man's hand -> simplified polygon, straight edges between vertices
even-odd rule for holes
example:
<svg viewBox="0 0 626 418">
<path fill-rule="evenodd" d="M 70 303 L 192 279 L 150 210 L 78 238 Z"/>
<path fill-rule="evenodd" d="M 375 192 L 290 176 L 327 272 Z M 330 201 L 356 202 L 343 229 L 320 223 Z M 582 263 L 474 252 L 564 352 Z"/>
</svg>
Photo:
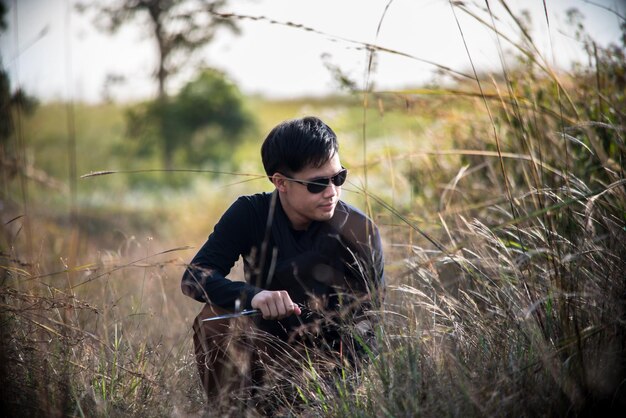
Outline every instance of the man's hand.
<svg viewBox="0 0 626 418">
<path fill-rule="evenodd" d="M 271 291 L 263 290 L 254 296 L 251 301 L 252 308 L 259 309 L 262 313 L 264 319 L 271 320 L 276 320 L 285 318 L 293 314 L 300 315 L 302 310 L 292 301 L 287 291 Z"/>
</svg>

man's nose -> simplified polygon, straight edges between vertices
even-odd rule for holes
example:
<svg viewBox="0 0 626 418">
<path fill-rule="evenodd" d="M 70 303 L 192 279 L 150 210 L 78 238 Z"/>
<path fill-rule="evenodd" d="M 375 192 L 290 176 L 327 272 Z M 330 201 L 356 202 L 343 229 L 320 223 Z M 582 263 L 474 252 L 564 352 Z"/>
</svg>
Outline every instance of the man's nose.
<svg viewBox="0 0 626 418">
<path fill-rule="evenodd" d="M 338 194 L 338 190 L 339 186 L 335 186 L 332 181 L 330 181 L 328 186 L 324 189 L 323 196 L 326 197 L 333 197 Z"/>
</svg>

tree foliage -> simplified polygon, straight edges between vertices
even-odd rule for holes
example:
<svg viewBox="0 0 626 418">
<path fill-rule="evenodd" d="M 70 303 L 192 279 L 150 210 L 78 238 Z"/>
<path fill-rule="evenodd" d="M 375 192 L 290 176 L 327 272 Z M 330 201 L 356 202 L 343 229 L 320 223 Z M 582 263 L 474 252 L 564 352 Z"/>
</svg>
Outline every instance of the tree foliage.
<svg viewBox="0 0 626 418">
<path fill-rule="evenodd" d="M 0 56 L 0 161 L 3 168 L 10 168 L 8 171 L 14 175 L 18 167 L 18 163 L 16 155 L 16 150 L 11 148 L 10 140 L 15 131 L 13 111 L 20 111 L 30 115 L 37 105 L 37 101 L 34 97 L 30 96 L 23 90 L 19 88 L 12 91 L 9 75 L 4 67 L 1 54 Z M 4 2 L 0 1 L 0 34 L 6 30 L 7 24 L 5 17 L 8 10 Z"/>
<path fill-rule="evenodd" d="M 227 159 L 233 146 L 243 138 L 243 134 L 252 126 L 252 119 L 245 111 L 240 93 L 235 85 L 226 79 L 223 73 L 213 69 L 205 69 L 193 80 L 184 86 L 176 96 L 162 100 L 150 101 L 128 112 L 128 135 L 136 141 L 138 155 L 150 155 L 156 146 L 161 149 L 165 166 L 170 168 L 174 160 L 199 166 L 208 162 L 214 163 Z"/>
<path fill-rule="evenodd" d="M 216 17 L 215 13 L 227 4 L 228 0 L 116 0 L 104 4 L 94 1 L 79 4 L 78 9 L 82 11 L 88 10 L 94 13 L 96 26 L 112 34 L 127 23 L 138 22 L 145 24 L 158 49 L 158 64 L 154 74 L 158 82 L 158 95 L 157 100 L 129 113 L 129 131 L 133 137 L 141 139 L 140 154 L 150 153 L 148 146 L 157 146 L 161 149 L 164 168 L 171 169 L 177 151 L 183 149 L 186 162 L 201 163 L 207 159 L 214 160 L 223 156 L 219 149 L 230 145 L 246 128 L 248 119 L 243 114 L 238 91 L 217 72 L 205 71 L 193 82 L 189 83 L 177 97 L 170 101 L 167 92 L 167 80 L 181 69 L 198 49 L 212 41 L 217 31 L 223 27 L 238 33 L 238 28 L 233 20 Z M 221 140 L 222 135 L 226 135 L 231 143 Z"/>
<path fill-rule="evenodd" d="M 103 4 L 99 1 L 95 1 L 79 3 L 77 7 L 79 11 L 91 11 L 95 17 L 96 26 L 105 31 L 113 33 L 126 24 L 143 21 L 157 44 L 159 54 L 157 67 L 154 74 L 158 82 L 158 94 L 160 98 L 167 96 L 166 83 L 169 76 L 177 73 L 187 60 L 196 50 L 212 41 L 218 29 L 223 27 L 238 33 L 238 28 L 234 21 L 215 17 L 214 13 L 226 5 L 228 0 L 117 0 Z"/>
</svg>

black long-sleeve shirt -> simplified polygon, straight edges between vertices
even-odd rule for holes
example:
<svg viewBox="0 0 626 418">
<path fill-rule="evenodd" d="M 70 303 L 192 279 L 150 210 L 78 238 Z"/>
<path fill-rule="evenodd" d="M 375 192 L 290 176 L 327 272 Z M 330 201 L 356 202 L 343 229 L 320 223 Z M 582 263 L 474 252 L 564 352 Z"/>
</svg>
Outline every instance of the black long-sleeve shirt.
<svg viewBox="0 0 626 418">
<path fill-rule="evenodd" d="M 377 297 L 384 283 L 383 253 L 378 229 L 370 219 L 356 208 L 339 200 L 333 218 L 325 222 L 314 222 L 304 231 L 294 230 L 280 203 L 279 195 L 275 192 L 243 196 L 236 200 L 217 223 L 213 232 L 187 268 L 182 278 L 182 289 L 185 294 L 201 302 L 212 303 L 224 308 L 233 309 L 238 305 L 241 309 L 248 308 L 254 295 L 262 290 L 286 290 L 293 301 L 304 308 L 302 317 L 293 316 L 279 321 L 261 321 L 261 328 L 285 339 L 293 329 L 319 317 L 316 312 L 337 312 L 351 306 L 370 304 L 373 297 Z M 239 257 L 243 255 L 245 282 L 232 281 L 226 277 Z"/>
</svg>

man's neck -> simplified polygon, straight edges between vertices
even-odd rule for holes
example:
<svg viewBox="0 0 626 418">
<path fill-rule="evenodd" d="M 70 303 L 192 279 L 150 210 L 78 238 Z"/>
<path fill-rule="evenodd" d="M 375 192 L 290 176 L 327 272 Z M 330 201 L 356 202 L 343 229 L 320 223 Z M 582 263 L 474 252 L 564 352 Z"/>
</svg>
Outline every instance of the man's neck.
<svg viewBox="0 0 626 418">
<path fill-rule="evenodd" d="M 289 207 L 283 204 L 280 198 L 280 193 L 278 193 L 278 201 L 286 216 L 290 223 L 291 228 L 296 231 L 304 231 L 308 229 L 312 222 L 310 219 L 305 219 L 304 217 L 300 216 L 294 211 Z"/>
</svg>

